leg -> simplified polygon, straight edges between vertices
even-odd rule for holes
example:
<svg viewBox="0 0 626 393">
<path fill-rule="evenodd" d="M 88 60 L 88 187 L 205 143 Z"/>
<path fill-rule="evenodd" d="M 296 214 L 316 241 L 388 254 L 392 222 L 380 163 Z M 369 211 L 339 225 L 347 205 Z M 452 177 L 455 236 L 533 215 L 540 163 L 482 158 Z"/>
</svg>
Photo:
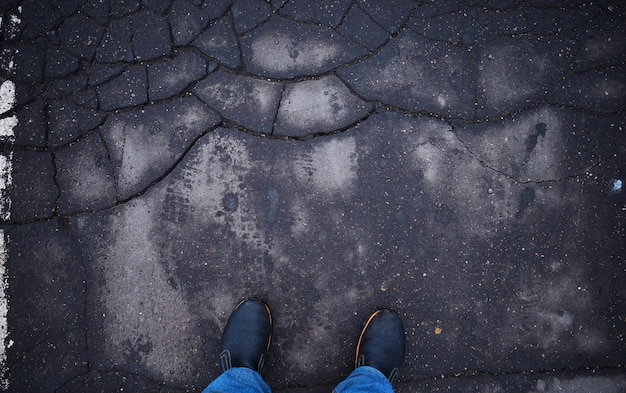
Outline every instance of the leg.
<svg viewBox="0 0 626 393">
<path fill-rule="evenodd" d="M 372 367 L 366 366 L 362 366 L 357 368 L 344 380 L 337 385 L 333 392 L 336 393 L 393 393 L 393 389 L 391 384 L 387 378 L 378 370 Z"/>
<path fill-rule="evenodd" d="M 231 392 L 252 393 L 271 393 L 271 390 L 262 378 L 256 371 L 244 367 L 240 368 L 233 368 L 223 373 L 204 389 L 202 393 L 227 393 Z"/>
<path fill-rule="evenodd" d="M 249 298 L 238 305 L 231 315 L 224 329 L 221 346 L 220 361 L 223 373 L 206 388 L 202 393 L 232 392 L 255 393 L 271 393 L 270 389 L 261 376 L 264 365 L 265 355 L 271 342 L 272 320 L 270 309 L 263 301 L 255 298 Z"/>
<path fill-rule="evenodd" d="M 405 338 L 404 329 L 400 317 L 395 311 L 387 309 L 379 309 L 369 317 L 361 333 L 357 346 L 355 364 L 356 368 L 350 375 L 335 388 L 334 393 L 393 393 L 392 384 L 398 379 L 399 369 L 403 362 L 405 351 Z"/>
</svg>

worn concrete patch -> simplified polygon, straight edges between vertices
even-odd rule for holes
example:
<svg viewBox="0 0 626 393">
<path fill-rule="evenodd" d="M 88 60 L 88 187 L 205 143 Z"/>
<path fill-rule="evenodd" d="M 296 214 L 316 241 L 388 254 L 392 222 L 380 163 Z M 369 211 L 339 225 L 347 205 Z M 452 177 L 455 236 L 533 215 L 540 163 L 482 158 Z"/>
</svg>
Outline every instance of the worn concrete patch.
<svg viewBox="0 0 626 393">
<path fill-rule="evenodd" d="M 584 377 L 564 378 L 554 377 L 550 378 L 540 379 L 536 382 L 536 387 L 528 393 L 553 393 L 567 391 L 581 391 L 579 392 L 591 391 L 605 393 L 617 393 L 626 389 L 626 377 L 622 376 L 606 377 Z"/>
<path fill-rule="evenodd" d="M 113 205 L 117 200 L 113 170 L 104 141 L 98 132 L 91 134 L 77 142 L 68 146 L 57 152 L 54 160 L 57 168 L 56 178 L 59 185 L 60 194 L 58 202 L 58 211 L 63 214 L 72 213 L 88 210 L 97 210 Z"/>
<path fill-rule="evenodd" d="M 622 130 L 626 127 L 626 119 L 619 115 L 605 118 L 582 115 L 576 111 L 545 105 L 506 120 L 483 125 L 467 124 L 456 126 L 455 131 L 466 147 L 484 164 L 515 180 L 522 182 L 531 182 L 554 181 L 564 178 L 581 174 L 598 162 L 598 151 L 618 152 L 625 141 Z M 577 157 L 576 161 L 562 158 Z"/>
<path fill-rule="evenodd" d="M 201 349 L 201 336 L 194 322 L 194 318 L 182 294 L 177 282 L 172 279 L 163 265 L 163 239 L 159 235 L 158 221 L 159 212 L 143 200 L 136 200 L 123 209 L 116 210 L 116 214 L 109 214 L 92 218 L 78 217 L 73 220 L 74 229 L 79 235 L 82 243 L 91 247 L 82 251 L 88 252 L 93 263 L 86 268 L 89 282 L 100 282 L 100 286 L 90 286 L 89 323 L 100 328 L 92 329 L 89 338 L 90 356 L 93 368 L 105 370 L 122 365 L 129 370 L 173 383 L 183 384 L 198 378 L 202 363 L 198 355 Z M 83 237 L 84 235 L 96 237 L 92 239 Z"/>
<path fill-rule="evenodd" d="M 303 135 L 319 133 L 342 129 L 361 118 L 371 110 L 372 105 L 361 100 L 350 92 L 337 77 L 330 76 L 322 79 L 289 84 L 286 88 L 279 107 L 274 134 L 279 135 Z"/>
<path fill-rule="evenodd" d="M 404 109 L 417 112 L 430 112 L 451 117 L 471 118 L 474 114 L 475 93 L 474 76 L 467 51 L 442 43 L 434 43 L 418 36 L 409 30 L 403 30 L 378 53 L 370 59 L 338 71 L 338 75 L 363 98 L 380 101 Z M 364 73 L 365 68 L 371 71 Z"/>
<path fill-rule="evenodd" d="M 281 84 L 264 80 L 241 76 L 224 72 L 218 71 L 201 80 L 194 88 L 195 94 L 208 105 L 218 111 L 225 117 L 245 127 L 258 132 L 271 133 L 282 88 Z"/>
<path fill-rule="evenodd" d="M 619 19 L 612 17 L 601 17 L 591 25 L 588 31 L 590 34 L 586 38 L 577 54 L 574 66 L 574 70 L 578 72 L 585 70 L 594 69 L 611 66 L 618 66 L 625 63 L 626 57 L 626 37 L 620 34 L 622 23 Z"/>
<path fill-rule="evenodd" d="M 573 74 L 568 76 L 559 87 L 552 92 L 548 97 L 549 101 L 563 105 L 592 111 L 599 113 L 614 113 L 624 109 L 626 106 L 626 83 L 623 76 L 623 71 L 616 67 L 602 71 L 588 72 L 584 74 Z"/>
<path fill-rule="evenodd" d="M 339 35 L 329 27 L 304 24 L 300 24 L 280 16 L 273 16 L 270 20 L 254 30 L 254 34 L 247 34 L 241 38 L 241 45 L 243 61 L 247 69 L 253 74 L 276 78 L 292 78 L 296 76 L 317 75 L 335 68 L 359 57 L 364 54 L 363 49 Z"/>
<path fill-rule="evenodd" d="M 564 168 L 564 163 L 561 159 L 565 150 L 564 135 L 567 129 L 564 124 L 566 120 L 564 114 L 550 107 L 545 107 L 490 127 L 482 127 L 480 135 L 474 135 L 471 130 L 476 127 L 469 126 L 469 131 L 465 131 L 463 126 L 460 135 L 470 150 L 474 152 L 491 167 L 515 179 L 526 182 L 533 181 L 555 180 L 573 174 L 570 168 Z"/>
<path fill-rule="evenodd" d="M 141 191 L 166 172 L 185 152 L 195 139 L 215 126 L 220 120 L 220 116 L 194 97 L 183 97 L 167 103 L 149 106 L 144 108 L 110 117 L 100 130 L 106 143 L 115 175 L 117 190 L 120 199 L 125 199 Z"/>
<path fill-rule="evenodd" d="M 406 375 L 436 375 L 497 366 L 498 372 L 514 371 L 530 360 L 541 370 L 565 361 L 577 364 L 615 360 L 616 327 L 599 322 L 614 302 L 600 297 L 601 288 L 587 278 L 596 274 L 590 255 L 605 255 L 600 265 L 605 267 L 615 240 L 598 238 L 592 250 L 577 242 L 594 230 L 575 224 L 606 219 L 586 210 L 572 211 L 573 207 L 584 205 L 586 184 L 521 184 L 481 164 L 444 121 L 386 113 L 373 115 L 354 129 L 332 137 L 298 142 L 255 138 L 228 128 L 204 135 L 167 177 L 128 204 L 98 215 L 83 215 L 71 220 L 86 257 L 95 262 L 89 271 L 90 281 L 103 283 L 92 293 L 91 319 L 106 328 L 94 331 L 92 362 L 103 370 L 116 364 L 154 378 L 164 378 L 172 386 L 202 386 L 218 373 L 217 368 L 202 368 L 217 358 L 218 336 L 205 333 L 220 331 L 237 301 L 249 294 L 263 296 L 274 310 L 276 339 L 268 367 L 268 381 L 274 386 L 335 383 L 351 370 L 352 353 L 362 319 L 376 306 L 392 306 L 401 310 L 409 339 Z M 179 328 L 176 336 L 162 324 Z M 314 350 L 323 343 L 328 350 Z"/>
<path fill-rule="evenodd" d="M 519 38 L 504 38 L 478 48 L 477 53 L 478 74 L 477 79 L 478 117 L 497 117 L 521 109 L 543 97 L 559 83 L 568 70 L 569 63 L 575 52 L 577 45 L 574 40 L 566 35 L 559 35 L 535 40 L 523 40 Z"/>
<path fill-rule="evenodd" d="M 201 56 L 190 51 L 185 51 L 180 53 L 172 59 L 165 60 L 160 63 L 152 63 L 147 66 L 148 84 L 148 93 L 150 100 L 156 100 L 169 98 L 178 94 L 192 82 L 198 80 L 206 75 L 206 62 Z"/>
</svg>

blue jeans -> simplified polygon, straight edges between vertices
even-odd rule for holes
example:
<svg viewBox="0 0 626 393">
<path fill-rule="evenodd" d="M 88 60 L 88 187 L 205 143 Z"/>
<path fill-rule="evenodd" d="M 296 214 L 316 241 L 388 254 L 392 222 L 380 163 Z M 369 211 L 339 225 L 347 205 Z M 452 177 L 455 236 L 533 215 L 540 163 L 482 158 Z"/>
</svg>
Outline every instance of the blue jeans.
<svg viewBox="0 0 626 393">
<path fill-rule="evenodd" d="M 248 368 L 232 368 L 222 374 L 204 389 L 202 393 L 229 393 L 233 392 L 246 393 L 272 393 L 269 387 L 258 373 Z M 374 368 L 366 366 L 362 366 L 355 369 L 346 379 L 339 383 L 333 391 L 335 393 L 393 393 L 392 387 L 388 380 L 381 372 Z"/>
</svg>

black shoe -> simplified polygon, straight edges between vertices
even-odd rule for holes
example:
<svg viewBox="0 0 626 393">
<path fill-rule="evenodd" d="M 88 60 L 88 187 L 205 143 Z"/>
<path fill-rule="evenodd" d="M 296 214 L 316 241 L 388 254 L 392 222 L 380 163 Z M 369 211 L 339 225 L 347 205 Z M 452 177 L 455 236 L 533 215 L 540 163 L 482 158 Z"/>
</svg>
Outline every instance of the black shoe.
<svg viewBox="0 0 626 393">
<path fill-rule="evenodd" d="M 252 369 L 261 374 L 263 370 L 265 356 L 270 344 L 272 332 L 272 318 L 270 310 L 267 304 L 258 298 L 250 298 L 241 302 L 232 313 L 224 329 L 221 346 L 220 361 L 223 372 L 235 367 L 244 367 Z"/>
<path fill-rule="evenodd" d="M 405 334 L 401 319 L 395 311 L 388 309 L 379 309 L 372 314 L 367 321 L 361 333 L 357 347 L 356 356 L 356 367 L 365 366 L 369 366 L 375 368 L 383 373 L 392 384 L 398 379 L 399 369 L 403 362 L 405 354 Z"/>
</svg>

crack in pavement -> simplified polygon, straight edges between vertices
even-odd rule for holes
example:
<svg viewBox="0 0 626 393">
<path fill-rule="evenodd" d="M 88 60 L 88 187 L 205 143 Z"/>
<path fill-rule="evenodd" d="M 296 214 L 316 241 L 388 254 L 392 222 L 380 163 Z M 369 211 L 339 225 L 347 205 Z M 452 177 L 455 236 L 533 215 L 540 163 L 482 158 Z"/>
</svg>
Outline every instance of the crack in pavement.
<svg viewBox="0 0 626 393">
<path fill-rule="evenodd" d="M 0 118 L 19 117 L 17 141 L 0 141 L 0 150 L 15 153 L 14 218 L 2 222 L 9 240 L 9 280 L 16 297 L 34 287 L 32 296 L 17 297 L 9 315 L 24 319 L 28 309 L 45 310 L 29 317 L 35 325 L 53 306 L 38 298 L 62 281 L 82 295 L 64 301 L 85 323 L 45 337 L 63 327 L 63 315 L 52 313 L 26 351 L 22 341 L 7 351 L 15 390 L 51 386 L 57 391 L 94 390 L 105 381 L 115 388 L 189 391 L 205 384 L 217 371 L 199 368 L 211 362 L 218 338 L 205 332 L 219 332 L 238 297 L 254 293 L 267 298 L 276 309 L 278 345 L 268 381 L 279 389 L 330 387 L 348 368 L 347 337 L 373 304 L 402 309 L 409 342 L 402 392 L 425 382 L 524 377 L 529 381 L 556 373 L 599 373 L 619 368 L 621 337 L 605 317 L 622 313 L 620 299 L 623 220 L 622 194 L 609 188 L 623 177 L 624 137 L 623 50 L 623 8 L 592 3 L 552 7 L 533 1 L 513 4 L 358 0 L 333 2 L 334 12 L 297 1 L 217 2 L 112 2 L 100 9 L 92 2 L 42 3 L 40 12 L 26 1 L 0 7 L 3 19 L 0 81 L 14 80 L 18 94 L 15 105 Z M 41 350 L 66 368 L 34 361 L 29 371 L 21 366 Z M 46 348 L 64 340 L 74 340 L 63 354 Z M 31 336 L 10 324 L 11 334 Z M 73 354 L 82 364 L 66 363 Z"/>
</svg>

